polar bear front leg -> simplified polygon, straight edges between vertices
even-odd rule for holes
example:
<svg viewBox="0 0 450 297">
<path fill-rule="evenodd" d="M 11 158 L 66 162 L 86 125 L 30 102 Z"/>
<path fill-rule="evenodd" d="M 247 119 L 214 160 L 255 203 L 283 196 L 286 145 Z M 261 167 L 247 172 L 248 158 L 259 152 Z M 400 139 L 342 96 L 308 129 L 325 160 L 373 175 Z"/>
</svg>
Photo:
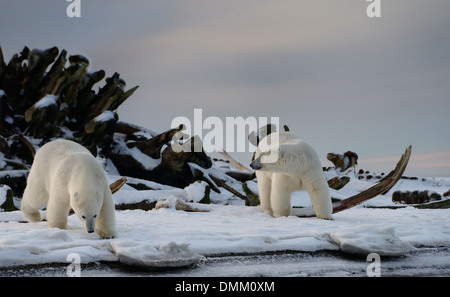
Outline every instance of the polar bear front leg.
<svg viewBox="0 0 450 297">
<path fill-rule="evenodd" d="M 276 217 L 289 216 L 291 213 L 291 204 L 292 184 L 292 177 L 283 174 L 275 173 L 272 176 L 272 184 L 270 202 L 271 200 L 271 207 L 273 212 L 273 216 Z"/>
<path fill-rule="evenodd" d="M 69 198 L 65 199 L 60 199 L 60 197 L 53 197 L 50 194 L 49 200 L 47 206 L 47 218 L 48 224 L 50 228 L 54 228 L 67 229 L 67 220 L 70 208 Z"/>
<path fill-rule="evenodd" d="M 257 177 L 260 202 L 261 207 L 264 212 L 270 215 L 272 215 L 272 211 L 270 199 L 271 191 L 271 185 L 272 181 L 271 176 L 273 174 L 269 173 L 260 171 L 255 171 Z"/>
<path fill-rule="evenodd" d="M 108 239 L 117 237 L 116 226 L 115 210 L 115 206 L 110 190 L 106 189 L 105 191 L 103 204 L 101 209 L 96 223 L 97 227 L 96 231 L 102 239 Z"/>
</svg>

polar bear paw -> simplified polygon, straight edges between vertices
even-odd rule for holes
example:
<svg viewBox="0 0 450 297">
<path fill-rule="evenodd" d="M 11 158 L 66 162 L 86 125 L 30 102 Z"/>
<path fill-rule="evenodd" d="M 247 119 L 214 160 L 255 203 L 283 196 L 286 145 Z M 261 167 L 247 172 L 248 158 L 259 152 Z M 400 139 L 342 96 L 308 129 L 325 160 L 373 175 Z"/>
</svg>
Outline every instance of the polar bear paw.
<svg viewBox="0 0 450 297">
<path fill-rule="evenodd" d="M 101 239 L 110 239 L 117 238 L 118 236 L 116 231 L 108 230 L 97 230 L 97 233 L 100 235 Z"/>
<path fill-rule="evenodd" d="M 35 211 L 27 212 L 23 211 L 23 216 L 24 214 L 25 219 L 31 223 L 36 223 L 41 221 L 42 219 L 39 211 L 37 210 Z"/>
<path fill-rule="evenodd" d="M 328 220 L 333 220 L 335 219 L 331 216 L 321 216 L 317 215 L 318 220 L 319 219 Z"/>
</svg>

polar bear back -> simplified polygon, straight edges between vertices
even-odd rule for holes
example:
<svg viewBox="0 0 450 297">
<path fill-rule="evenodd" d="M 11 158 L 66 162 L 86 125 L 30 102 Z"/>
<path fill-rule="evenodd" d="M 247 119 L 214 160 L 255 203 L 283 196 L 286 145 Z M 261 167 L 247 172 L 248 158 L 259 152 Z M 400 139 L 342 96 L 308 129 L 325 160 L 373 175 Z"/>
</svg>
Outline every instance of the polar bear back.
<svg viewBox="0 0 450 297">
<path fill-rule="evenodd" d="M 63 159 L 67 156 L 73 153 L 90 153 L 87 149 L 80 145 L 74 142 L 67 140 L 59 139 L 46 144 L 42 148 L 37 151 L 33 164 L 33 167 L 38 167 L 42 169 L 46 168 L 49 169 L 53 169 Z M 40 164 L 34 164 L 38 162 Z"/>
<path fill-rule="evenodd" d="M 47 190 L 51 187 L 49 183 L 56 180 L 63 184 L 69 183 L 69 179 L 85 178 L 88 177 L 97 176 L 94 180 L 103 182 L 106 178 L 103 170 L 94 157 L 86 148 L 72 141 L 60 139 L 46 144 L 37 152 L 29 175 L 37 175 L 36 180 L 44 180 Z M 72 170 L 78 170 L 76 175 L 72 174 Z"/>
<path fill-rule="evenodd" d="M 283 173 L 291 175 L 300 176 L 304 173 L 318 170 L 321 171 L 321 164 L 320 159 L 313 147 L 306 142 L 300 137 L 290 132 L 281 132 L 279 133 L 273 133 L 267 136 L 266 137 L 264 147 L 258 146 L 255 156 L 257 158 L 264 154 L 264 151 L 268 151 L 279 152 L 279 158 L 271 164 L 265 164 L 265 171 Z"/>
</svg>

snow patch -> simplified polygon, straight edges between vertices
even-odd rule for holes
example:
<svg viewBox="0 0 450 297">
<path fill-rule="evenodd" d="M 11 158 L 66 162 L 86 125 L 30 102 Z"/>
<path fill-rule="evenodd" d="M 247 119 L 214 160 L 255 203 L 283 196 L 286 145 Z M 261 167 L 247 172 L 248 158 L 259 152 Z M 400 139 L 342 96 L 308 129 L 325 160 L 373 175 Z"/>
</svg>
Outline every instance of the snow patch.
<svg viewBox="0 0 450 297">
<path fill-rule="evenodd" d="M 94 118 L 94 121 L 97 122 L 106 122 L 114 119 L 115 117 L 115 112 L 107 110 L 106 110 L 101 113 L 101 114 Z"/>
<path fill-rule="evenodd" d="M 57 96 L 49 94 L 47 94 L 37 102 L 33 106 L 37 109 L 44 108 L 51 105 L 56 105 L 59 99 Z"/>
<path fill-rule="evenodd" d="M 411 251 L 413 248 L 409 243 L 403 242 L 400 238 L 396 236 L 394 227 L 390 227 L 382 228 L 370 226 L 361 226 L 355 228 L 335 231 L 328 233 L 330 240 L 338 245 L 341 251 L 351 254 L 355 254 L 365 256 L 371 253 L 376 253 L 382 256 L 397 256 L 405 254 Z"/>
<path fill-rule="evenodd" d="M 5 185 L 0 185 L 0 206 L 3 205 L 6 201 L 7 197 L 7 193 L 11 188 L 9 186 Z M 2 211 L 1 207 L 0 210 L 1 211 Z"/>
<path fill-rule="evenodd" d="M 198 202 L 204 198 L 205 194 L 206 188 L 209 185 L 204 181 L 200 181 L 202 182 L 195 182 L 185 188 L 186 196 L 186 201 Z"/>
<path fill-rule="evenodd" d="M 182 243 L 182 245 L 172 241 L 167 243 L 155 245 L 150 242 L 144 242 L 142 243 L 126 241 L 115 241 L 111 245 L 120 262 L 131 265 L 149 267 L 180 267 L 190 265 L 196 263 L 205 257 L 192 253 L 189 249 L 189 244 Z"/>
</svg>

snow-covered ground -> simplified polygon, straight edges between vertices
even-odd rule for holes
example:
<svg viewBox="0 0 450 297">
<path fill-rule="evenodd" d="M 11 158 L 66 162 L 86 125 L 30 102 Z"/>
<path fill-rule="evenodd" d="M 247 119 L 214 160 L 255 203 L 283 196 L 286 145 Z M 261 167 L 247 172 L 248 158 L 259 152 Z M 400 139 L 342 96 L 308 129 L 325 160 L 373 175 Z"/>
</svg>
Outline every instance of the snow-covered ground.
<svg viewBox="0 0 450 297">
<path fill-rule="evenodd" d="M 67 256 L 73 253 L 78 254 L 82 264 L 104 261 L 115 261 L 145 267 L 175 267 L 198 263 L 183 271 L 181 275 L 211 275 L 214 265 L 230 266 L 230 262 L 212 261 L 234 255 L 232 262 L 236 270 L 217 269 L 216 273 L 225 275 L 244 276 L 251 274 L 246 268 L 255 265 L 263 272 L 254 275 L 315 275 L 320 265 L 328 261 L 329 267 L 321 269 L 319 275 L 351 275 L 348 269 L 355 263 L 340 257 L 335 263 L 330 257 L 304 256 L 296 259 L 305 267 L 311 266 L 311 271 L 293 269 L 289 258 L 271 260 L 260 255 L 279 255 L 286 251 L 293 252 L 311 252 L 332 251 L 332 254 L 354 255 L 367 267 L 366 256 L 371 253 L 380 254 L 382 261 L 385 256 L 398 265 L 413 265 L 415 275 L 427 274 L 450 275 L 450 255 L 446 254 L 450 246 L 450 209 L 417 209 L 410 206 L 402 209 L 368 208 L 366 206 L 383 206 L 394 205 L 390 198 L 394 190 L 429 190 L 442 194 L 450 189 L 450 178 L 428 178 L 415 180 L 402 179 L 385 195 L 381 195 L 361 205 L 334 215 L 334 221 L 293 217 L 274 218 L 262 212 L 261 207 L 245 207 L 243 201 L 226 192 L 219 194 L 212 192 L 211 197 L 214 203 L 209 205 L 194 204 L 209 212 L 186 212 L 168 208 L 148 211 L 138 210 L 117 211 L 118 238 L 102 241 L 96 233 L 87 234 L 77 216 L 70 216 L 67 230 L 48 228 L 47 223 L 22 223 L 23 217 L 20 211 L 0 212 L 0 269 L 36 264 L 53 263 L 71 264 L 73 259 Z M 126 186 L 114 195 L 115 203 L 140 201 L 146 199 L 153 201 L 164 198 L 177 197 L 191 200 L 199 192 L 196 188 L 184 189 L 175 189 L 168 187 L 158 190 L 138 191 Z M 351 182 L 339 191 L 332 191 L 332 197 L 347 197 L 369 187 L 374 183 L 352 178 Z M 307 193 L 293 193 L 293 204 L 308 206 L 309 202 Z M 252 264 L 239 264 L 248 262 L 242 255 L 251 255 L 263 257 Z M 275 261 L 277 269 L 265 269 Z M 118 176 L 110 176 L 112 182 Z"/>
</svg>

